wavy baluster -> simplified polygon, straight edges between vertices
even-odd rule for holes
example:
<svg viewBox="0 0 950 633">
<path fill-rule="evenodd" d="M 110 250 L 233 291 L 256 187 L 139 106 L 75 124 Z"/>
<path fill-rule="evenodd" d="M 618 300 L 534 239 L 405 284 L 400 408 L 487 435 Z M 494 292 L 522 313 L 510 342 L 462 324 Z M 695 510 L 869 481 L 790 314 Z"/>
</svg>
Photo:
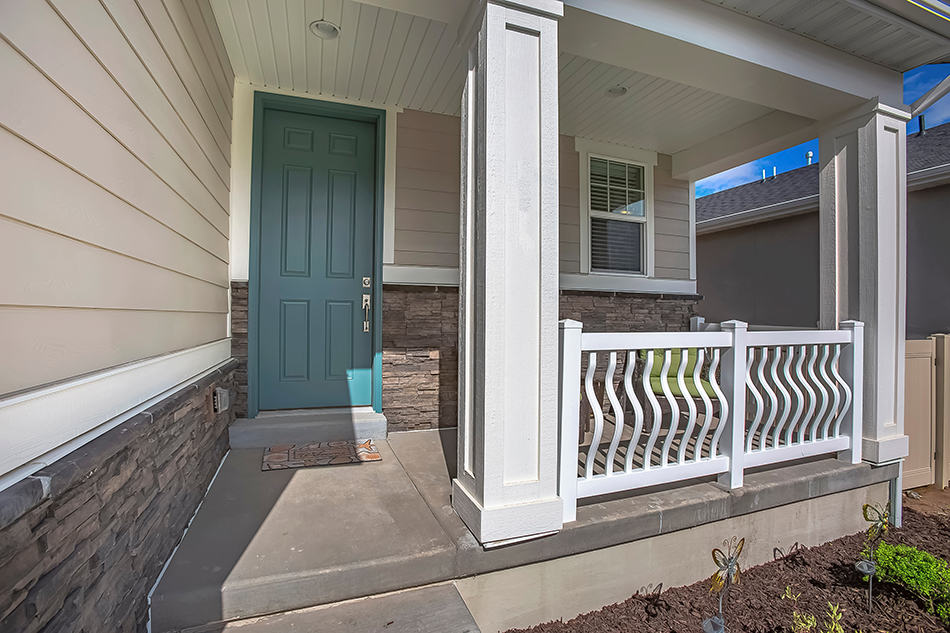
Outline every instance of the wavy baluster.
<svg viewBox="0 0 950 633">
<path fill-rule="evenodd" d="M 827 346 L 814 345 L 813 359 L 817 359 L 819 347 L 822 348 L 820 361 L 809 363 L 809 374 L 814 383 L 818 397 L 818 402 L 820 406 L 812 421 L 809 434 L 811 442 L 819 440 L 818 433 L 819 426 L 829 403 L 829 397 L 816 371 L 816 364 L 818 369 L 827 361 L 828 353 Z"/>
<path fill-rule="evenodd" d="M 595 459 L 598 453 L 603 431 L 604 419 L 602 408 L 602 404 L 597 398 L 593 384 L 597 361 L 597 356 L 596 352 L 590 352 L 587 371 L 585 378 L 585 390 L 595 421 L 592 441 L 588 450 L 585 468 L 585 478 L 589 479 L 594 476 L 594 469 Z"/>
<path fill-rule="evenodd" d="M 669 371 L 671 364 L 671 348 L 664 351 L 664 362 L 662 367 L 660 380 L 661 388 L 666 399 L 670 406 L 671 412 L 671 416 L 670 427 L 662 447 L 660 463 L 661 467 L 668 465 L 669 453 L 672 443 L 675 438 L 675 434 L 678 429 L 680 410 L 669 384 Z M 681 366 L 683 356 L 681 352 Z"/>
<path fill-rule="evenodd" d="M 840 395 L 838 391 L 837 385 L 831 378 L 827 371 L 829 362 L 827 362 L 830 346 L 826 344 L 825 349 L 824 360 L 820 366 L 819 372 L 822 379 L 833 399 L 823 422 L 821 431 L 822 439 L 827 439 L 830 426 L 832 421 L 836 415 L 838 406 L 840 402 Z M 836 344 L 834 347 L 835 351 L 834 356 L 830 362 L 835 364 L 839 352 L 839 348 Z"/>
<path fill-rule="evenodd" d="M 720 410 L 719 419 L 710 444 L 710 457 L 715 457 L 718 453 L 718 445 L 722 434 L 729 419 L 729 404 L 718 382 L 716 374 L 720 359 L 720 352 L 719 348 L 714 348 L 713 350 L 709 374 L 710 383 L 720 405 Z"/>
<path fill-rule="evenodd" d="M 615 391 L 613 381 L 617 363 L 617 352 L 611 351 L 609 357 L 608 366 L 605 381 L 608 399 L 610 403 L 611 409 L 614 414 L 614 431 L 611 442 L 609 446 L 606 459 L 605 470 L 607 476 L 612 475 L 614 470 L 614 461 L 623 430 L 623 418 L 624 414 L 620 403 Z"/>
<path fill-rule="evenodd" d="M 757 432 L 762 420 L 764 406 L 764 402 L 762 397 L 754 383 L 753 373 L 751 370 L 755 361 L 755 348 L 749 347 L 748 354 L 746 376 L 746 385 L 755 402 L 755 407 L 753 420 L 746 437 L 746 452 L 750 452 L 752 449 L 753 440 Z"/>
<path fill-rule="evenodd" d="M 625 458 L 625 471 L 629 473 L 633 470 L 633 461 L 640 437 L 643 429 L 644 417 L 642 406 L 635 394 L 632 381 L 636 362 L 636 352 L 630 350 L 628 353 L 624 377 L 624 387 L 628 402 L 630 402 L 634 413 L 634 426 L 633 433 L 627 447 Z"/>
<path fill-rule="evenodd" d="M 705 439 L 711 425 L 713 410 L 711 401 L 702 380 L 702 370 L 705 359 L 705 348 L 699 348 L 697 354 L 697 359 L 693 374 L 693 383 L 703 402 L 703 424 L 696 440 L 694 460 L 698 462 L 701 458 Z"/>
<path fill-rule="evenodd" d="M 759 439 L 759 449 L 764 450 L 767 444 L 768 434 L 774 423 L 777 413 L 778 400 L 774 391 L 769 384 L 764 374 L 764 369 L 767 363 L 768 348 L 762 348 L 762 355 L 757 370 L 759 381 L 769 400 L 768 416 L 762 429 Z M 777 347 L 774 351 L 774 357 L 771 367 L 771 375 L 775 378 L 775 367 L 779 359 L 779 352 Z"/>
<path fill-rule="evenodd" d="M 790 385 L 796 396 L 796 409 L 794 415 L 787 428 L 785 441 L 787 446 L 792 444 L 792 436 L 802 417 L 805 407 L 805 395 L 799 385 L 804 384 L 804 377 L 802 371 L 803 364 L 805 360 L 805 347 L 801 346 L 797 354 L 794 354 L 794 346 L 789 346 L 790 354 L 796 355 L 795 377 L 790 377 Z M 799 433 L 799 441 L 801 441 L 801 433 Z"/>
<path fill-rule="evenodd" d="M 791 408 L 791 396 L 789 391 L 783 382 L 790 382 L 790 376 L 789 371 L 792 359 L 792 355 L 790 349 L 785 355 L 785 361 L 782 369 L 781 378 L 777 372 L 778 362 L 782 352 L 782 347 L 776 347 L 776 357 L 772 367 L 772 376 L 776 386 L 781 394 L 783 402 L 782 410 L 782 414 L 774 429 L 772 439 L 772 448 L 779 447 L 781 432 L 785 424 L 789 417 Z"/>
<path fill-rule="evenodd" d="M 650 382 L 650 376 L 654 362 L 654 350 L 647 350 L 647 356 L 643 372 L 642 380 L 644 391 L 651 406 L 653 414 L 651 431 L 646 445 L 644 451 L 644 461 L 643 470 L 651 469 L 652 454 L 662 423 L 661 409 L 659 401 L 653 391 Z"/>
<path fill-rule="evenodd" d="M 688 364 L 689 354 L 689 348 L 683 348 L 681 351 L 681 360 L 677 374 L 677 385 L 679 389 L 681 397 L 685 400 L 688 411 L 688 416 L 687 425 L 679 445 L 677 456 L 677 461 L 681 464 L 685 463 L 686 451 L 694 429 L 697 419 L 697 408 L 694 400 L 686 385 L 685 378 L 685 369 Z M 695 376 L 695 370 L 699 368 L 698 363 L 694 370 Z"/>
<path fill-rule="evenodd" d="M 808 428 L 809 423 L 816 408 L 817 401 L 817 397 L 815 392 L 803 374 L 801 377 L 802 385 L 808 396 L 808 409 L 802 421 L 799 431 L 798 442 L 805 442 L 805 433 Z M 811 346 L 811 352 L 808 356 L 807 361 L 807 374 L 813 375 L 815 360 L 817 356 L 817 350 L 816 346 Z M 806 355 L 805 346 L 802 346 L 802 354 Z"/>
<path fill-rule="evenodd" d="M 836 352 L 831 369 L 835 379 L 841 386 L 844 393 L 844 401 L 841 406 L 834 427 L 834 437 L 840 436 L 841 425 L 845 416 L 848 412 L 851 405 L 852 396 L 852 392 L 851 388 L 839 373 L 838 367 L 838 363 L 840 352 L 840 345 L 836 345 Z M 855 439 L 851 438 L 855 441 L 860 441 L 860 438 Z"/>
</svg>

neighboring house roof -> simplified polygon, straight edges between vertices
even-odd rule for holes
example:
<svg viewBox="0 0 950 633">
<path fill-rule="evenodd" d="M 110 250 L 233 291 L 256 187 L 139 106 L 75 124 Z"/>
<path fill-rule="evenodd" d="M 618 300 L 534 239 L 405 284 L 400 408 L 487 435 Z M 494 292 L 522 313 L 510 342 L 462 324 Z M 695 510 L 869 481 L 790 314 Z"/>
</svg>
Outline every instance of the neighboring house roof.
<svg viewBox="0 0 950 633">
<path fill-rule="evenodd" d="M 764 220 L 772 220 L 814 209 L 818 202 L 819 180 L 819 167 L 816 162 L 763 180 L 758 180 L 696 199 L 697 230 L 701 232 L 728 228 Z M 950 122 L 927 130 L 924 135 L 915 134 L 907 136 L 907 169 L 909 190 L 950 182 Z"/>
</svg>

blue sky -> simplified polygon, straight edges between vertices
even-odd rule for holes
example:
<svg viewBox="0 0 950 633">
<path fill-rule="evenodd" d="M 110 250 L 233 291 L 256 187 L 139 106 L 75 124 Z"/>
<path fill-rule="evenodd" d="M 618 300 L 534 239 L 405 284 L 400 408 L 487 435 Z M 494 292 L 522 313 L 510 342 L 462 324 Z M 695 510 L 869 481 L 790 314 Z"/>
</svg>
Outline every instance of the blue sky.
<svg viewBox="0 0 950 633">
<path fill-rule="evenodd" d="M 816 139 L 734 168 L 696 182 L 696 195 L 699 197 L 750 182 L 761 178 L 762 169 L 765 169 L 770 176 L 774 165 L 779 173 L 806 165 L 806 152 L 810 150 L 814 152 L 814 161 L 818 160 L 818 143 Z M 911 103 L 950 74 L 950 64 L 935 64 L 918 67 L 904 74 L 904 103 Z M 950 95 L 943 98 L 924 112 L 927 128 L 950 121 Z M 907 130 L 908 134 L 917 132 L 919 123 L 914 119 L 908 125 Z"/>
</svg>

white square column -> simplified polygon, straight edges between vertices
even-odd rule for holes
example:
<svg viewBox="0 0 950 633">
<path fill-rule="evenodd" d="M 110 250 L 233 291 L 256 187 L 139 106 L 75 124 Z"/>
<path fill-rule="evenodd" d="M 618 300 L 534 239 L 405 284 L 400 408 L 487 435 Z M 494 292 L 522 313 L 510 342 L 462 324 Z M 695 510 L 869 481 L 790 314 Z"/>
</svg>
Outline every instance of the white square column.
<svg viewBox="0 0 950 633">
<path fill-rule="evenodd" d="M 906 121 L 910 118 L 906 112 L 872 101 L 827 127 L 819 137 L 820 171 L 820 319 L 822 328 L 833 328 L 841 321 L 854 319 L 865 323 L 863 460 L 879 464 L 901 459 L 909 452 L 903 425 L 906 270 Z"/>
<path fill-rule="evenodd" d="M 482 3 L 475 23 L 462 106 L 462 201 L 460 250 L 459 399 L 458 475 L 453 484 L 453 507 L 482 544 L 491 546 L 557 531 L 562 527 L 562 503 L 558 493 L 558 114 L 557 19 L 563 14 L 562 2 L 553 0 L 490 0 Z"/>
</svg>

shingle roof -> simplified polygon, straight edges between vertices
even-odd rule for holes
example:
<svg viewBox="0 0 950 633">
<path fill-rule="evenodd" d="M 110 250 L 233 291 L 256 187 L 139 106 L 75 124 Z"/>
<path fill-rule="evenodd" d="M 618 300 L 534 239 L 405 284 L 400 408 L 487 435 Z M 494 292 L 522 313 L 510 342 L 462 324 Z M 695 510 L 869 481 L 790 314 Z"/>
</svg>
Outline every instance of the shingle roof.
<svg viewBox="0 0 950 633">
<path fill-rule="evenodd" d="M 696 221 L 701 222 L 736 213 L 769 206 L 817 195 L 819 188 L 818 163 L 781 173 L 775 178 L 768 178 L 764 181 L 758 180 L 696 199 Z M 924 135 L 913 134 L 907 137 L 907 169 L 908 173 L 950 163 L 950 122 L 927 129 Z"/>
</svg>

